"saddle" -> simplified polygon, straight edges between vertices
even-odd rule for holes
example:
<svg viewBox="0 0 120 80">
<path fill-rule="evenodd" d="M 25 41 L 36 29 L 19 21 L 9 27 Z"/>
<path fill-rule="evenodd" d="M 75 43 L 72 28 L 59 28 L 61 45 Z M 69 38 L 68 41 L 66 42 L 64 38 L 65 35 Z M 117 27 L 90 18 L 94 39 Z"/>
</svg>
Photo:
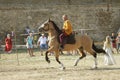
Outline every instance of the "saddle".
<svg viewBox="0 0 120 80">
<path fill-rule="evenodd" d="M 64 39 L 66 45 L 67 44 L 75 44 L 76 40 L 75 39 L 75 34 L 71 34 Z"/>
<path fill-rule="evenodd" d="M 75 34 L 74 33 L 70 34 L 70 35 L 65 37 L 63 41 L 65 45 L 66 44 L 75 44 L 76 40 L 75 39 Z M 58 38 L 58 42 L 60 43 L 59 36 Z"/>
</svg>

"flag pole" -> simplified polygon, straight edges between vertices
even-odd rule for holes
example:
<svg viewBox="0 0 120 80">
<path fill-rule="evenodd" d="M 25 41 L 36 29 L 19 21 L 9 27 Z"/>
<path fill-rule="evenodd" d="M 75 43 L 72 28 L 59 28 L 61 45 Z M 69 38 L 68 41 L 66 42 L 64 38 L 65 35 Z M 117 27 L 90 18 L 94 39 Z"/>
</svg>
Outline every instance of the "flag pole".
<svg viewBox="0 0 120 80">
<path fill-rule="evenodd" d="M 15 33 L 15 50 L 17 58 L 17 63 L 19 66 L 19 57 L 16 44 L 16 38 L 17 40 L 16 31 Z"/>
<path fill-rule="evenodd" d="M 14 39 L 16 40 L 14 41 L 15 43 L 14 43 L 14 46 L 15 46 L 16 58 L 17 58 L 17 65 L 21 65 L 19 64 L 19 55 L 18 55 L 17 46 L 16 46 L 17 36 L 16 36 L 17 31 L 16 31 L 16 27 L 14 27 Z M 16 26 L 17 26 L 17 23 L 16 23 Z M 16 21 L 17 19 L 15 19 Z M 17 17 L 14 17 L 17 18 Z M 16 14 L 16 13 L 15 13 Z M 15 16 L 16 16 L 16 15 Z"/>
</svg>

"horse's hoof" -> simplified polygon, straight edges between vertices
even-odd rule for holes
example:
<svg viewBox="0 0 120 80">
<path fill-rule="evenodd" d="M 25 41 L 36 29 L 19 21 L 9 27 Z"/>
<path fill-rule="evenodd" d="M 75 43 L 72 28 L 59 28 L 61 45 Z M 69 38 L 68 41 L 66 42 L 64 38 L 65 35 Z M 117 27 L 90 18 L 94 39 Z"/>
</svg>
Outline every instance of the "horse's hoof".
<svg viewBox="0 0 120 80">
<path fill-rule="evenodd" d="M 99 67 L 95 66 L 93 67 L 91 68 L 93 69 L 97 69 Z"/>
<path fill-rule="evenodd" d="M 65 67 L 63 67 L 63 70 L 65 70 Z"/>
<path fill-rule="evenodd" d="M 77 63 L 75 63 L 74 66 L 77 66 Z"/>
<path fill-rule="evenodd" d="M 61 67 L 63 68 L 60 68 L 60 70 L 65 70 L 65 67 Z"/>
<path fill-rule="evenodd" d="M 99 67 L 94 67 L 94 69 L 97 69 Z"/>
<path fill-rule="evenodd" d="M 77 66 L 77 64 L 73 65 L 76 66 Z"/>
<path fill-rule="evenodd" d="M 50 60 L 47 60 L 48 63 L 50 63 Z"/>
</svg>

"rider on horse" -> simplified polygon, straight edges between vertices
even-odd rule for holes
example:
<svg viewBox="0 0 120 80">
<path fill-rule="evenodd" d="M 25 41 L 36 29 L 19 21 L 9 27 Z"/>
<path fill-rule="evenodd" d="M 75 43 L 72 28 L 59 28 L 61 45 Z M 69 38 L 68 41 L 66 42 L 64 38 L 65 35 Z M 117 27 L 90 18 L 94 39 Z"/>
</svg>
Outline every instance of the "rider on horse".
<svg viewBox="0 0 120 80">
<path fill-rule="evenodd" d="M 65 41 L 64 43 L 64 38 L 65 38 L 70 35 L 71 35 L 73 30 L 72 31 L 72 26 L 69 20 L 68 19 L 67 15 L 63 15 L 62 18 L 64 22 L 62 32 L 59 37 L 60 39 L 60 44 L 61 42 L 60 48 L 63 49 L 64 47 Z"/>
</svg>

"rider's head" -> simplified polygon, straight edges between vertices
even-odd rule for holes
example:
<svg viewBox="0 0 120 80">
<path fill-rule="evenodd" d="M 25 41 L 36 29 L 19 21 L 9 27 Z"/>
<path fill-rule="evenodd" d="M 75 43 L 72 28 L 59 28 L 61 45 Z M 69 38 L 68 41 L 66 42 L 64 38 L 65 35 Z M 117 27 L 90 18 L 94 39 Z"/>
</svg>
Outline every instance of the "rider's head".
<svg viewBox="0 0 120 80">
<path fill-rule="evenodd" d="M 64 14 L 62 17 L 62 18 L 65 22 L 68 18 L 67 15 Z"/>
</svg>

